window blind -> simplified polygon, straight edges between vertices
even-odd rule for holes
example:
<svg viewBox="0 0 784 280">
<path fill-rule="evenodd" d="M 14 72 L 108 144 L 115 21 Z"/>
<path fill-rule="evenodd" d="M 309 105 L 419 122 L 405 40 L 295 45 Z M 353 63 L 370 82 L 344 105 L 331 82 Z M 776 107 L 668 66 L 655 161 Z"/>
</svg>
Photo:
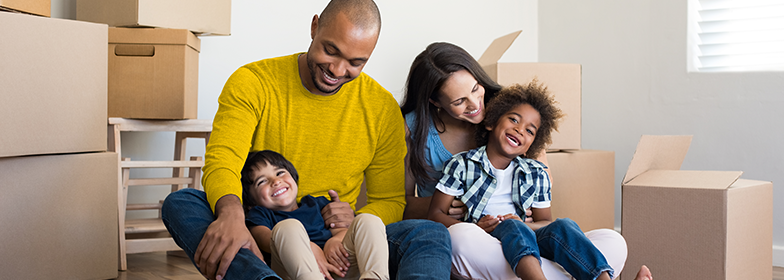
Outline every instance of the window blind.
<svg viewBox="0 0 784 280">
<path fill-rule="evenodd" d="M 784 0 L 697 0 L 696 13 L 690 14 L 696 17 L 697 52 L 696 68 L 702 72 L 767 71 L 784 71 Z"/>
</svg>

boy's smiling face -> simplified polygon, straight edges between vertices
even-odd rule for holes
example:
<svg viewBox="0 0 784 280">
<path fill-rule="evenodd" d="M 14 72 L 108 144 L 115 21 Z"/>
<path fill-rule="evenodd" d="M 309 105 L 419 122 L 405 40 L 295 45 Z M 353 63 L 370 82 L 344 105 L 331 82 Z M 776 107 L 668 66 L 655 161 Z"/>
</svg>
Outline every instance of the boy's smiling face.
<svg viewBox="0 0 784 280">
<path fill-rule="evenodd" d="M 271 210 L 280 211 L 292 211 L 298 208 L 296 201 L 298 188 L 297 184 L 288 170 L 284 168 L 275 166 L 266 162 L 260 162 L 254 167 L 250 173 L 252 180 L 252 184 L 248 190 L 253 199 L 260 205 Z"/>
<path fill-rule="evenodd" d="M 529 104 L 525 103 L 514 107 L 508 112 L 501 116 L 495 126 L 487 126 L 486 129 L 490 131 L 487 146 L 487 152 L 492 164 L 497 168 L 501 169 L 506 168 L 511 160 L 520 155 L 525 155 L 533 142 L 541 122 L 541 117 L 538 111 Z"/>
</svg>

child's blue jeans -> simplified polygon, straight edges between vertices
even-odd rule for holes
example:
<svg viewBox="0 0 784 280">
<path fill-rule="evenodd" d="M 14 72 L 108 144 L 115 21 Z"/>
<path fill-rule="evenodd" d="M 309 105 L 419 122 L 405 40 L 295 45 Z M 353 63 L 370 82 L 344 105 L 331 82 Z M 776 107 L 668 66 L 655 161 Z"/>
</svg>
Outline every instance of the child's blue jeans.
<svg viewBox="0 0 784 280">
<path fill-rule="evenodd" d="M 576 223 L 568 218 L 554 220 L 550 224 L 535 231 L 519 220 L 506 220 L 500 223 L 490 234 L 501 242 L 504 256 L 514 272 L 520 258 L 531 254 L 541 261 L 541 256 L 559 264 L 576 279 L 596 279 L 602 272 L 607 271 L 612 279 L 614 272 L 603 255 L 584 234 Z"/>
</svg>

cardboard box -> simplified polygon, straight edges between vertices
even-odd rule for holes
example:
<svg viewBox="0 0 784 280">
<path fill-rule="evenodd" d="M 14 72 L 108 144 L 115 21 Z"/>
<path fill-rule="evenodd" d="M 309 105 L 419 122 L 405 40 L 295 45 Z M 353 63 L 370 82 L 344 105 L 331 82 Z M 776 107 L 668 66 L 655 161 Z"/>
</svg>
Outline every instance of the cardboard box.
<svg viewBox="0 0 784 280">
<path fill-rule="evenodd" d="M 48 17 L 50 17 L 51 11 L 51 0 L 0 0 L 0 10 L 6 10 L 18 12 L 26 13 Z"/>
<path fill-rule="evenodd" d="M 657 279 L 770 279 L 772 275 L 772 182 L 740 179 L 741 171 L 691 171 L 679 170 L 691 141 L 691 136 L 643 136 L 639 143 L 622 185 L 622 233 L 628 244 L 627 272 L 621 275 L 622 279 L 633 279 L 637 269 L 644 263 L 653 271 Z"/>
<path fill-rule="evenodd" d="M 515 63 L 497 62 L 521 32 L 517 31 L 494 40 L 478 60 L 480 64 L 490 77 L 503 86 L 514 84 L 526 84 L 531 82 L 535 77 L 549 89 L 559 103 L 559 107 L 566 115 L 559 125 L 559 132 L 554 132 L 552 138 L 553 142 L 547 150 L 565 150 L 581 148 L 581 65 L 577 64 L 543 63 Z"/>
<path fill-rule="evenodd" d="M 569 218 L 575 221 L 584 232 L 601 228 L 614 229 L 614 202 L 615 195 L 614 172 L 614 152 L 597 150 L 573 150 L 575 151 L 547 153 L 547 158 L 549 170 L 553 182 L 551 211 L 553 219 L 558 218 Z"/>
<path fill-rule="evenodd" d="M 76 15 L 78 20 L 109 24 L 114 27 L 153 27 L 179 29 L 186 29 L 202 35 L 231 35 L 231 0 L 77 0 Z"/>
<path fill-rule="evenodd" d="M 3 208 L 0 218 L 0 269 L 3 279 L 105 279 L 117 277 L 118 249 L 117 205 L 118 159 L 117 153 L 85 153 L 81 154 L 52 155 L 6 158 L 0 158 L 0 204 Z"/>
<path fill-rule="evenodd" d="M 198 95 L 198 57 L 200 46 L 200 40 L 188 30 L 180 29 L 134 28 L 109 28 L 109 52 L 108 57 L 109 69 L 108 84 L 109 98 L 108 113 L 109 117 L 149 119 L 197 119 Z"/>
<path fill-rule="evenodd" d="M 42 154 L 107 151 L 107 48 L 107 25 L 18 14 L 0 12 L 0 62 L 0 126 L 4 130 L 0 135 L 0 157 Z"/>
</svg>

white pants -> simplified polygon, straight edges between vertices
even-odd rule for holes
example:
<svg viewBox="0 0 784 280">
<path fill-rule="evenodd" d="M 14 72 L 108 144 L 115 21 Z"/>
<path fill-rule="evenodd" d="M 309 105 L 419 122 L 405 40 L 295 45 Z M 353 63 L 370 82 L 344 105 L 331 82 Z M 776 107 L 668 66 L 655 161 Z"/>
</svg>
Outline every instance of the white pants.
<svg viewBox="0 0 784 280">
<path fill-rule="evenodd" d="M 488 234 L 479 227 L 471 223 L 457 223 L 448 228 L 452 243 L 452 265 L 461 275 L 474 279 L 498 280 L 503 279 L 519 279 L 515 274 L 504 257 L 500 241 Z M 618 232 L 610 229 L 598 229 L 584 233 L 587 237 L 602 253 L 614 271 L 614 277 L 618 277 L 623 269 L 627 256 L 627 248 L 625 240 Z M 542 269 L 546 278 L 550 280 L 573 279 L 561 266 L 549 260 L 542 258 Z"/>
</svg>

